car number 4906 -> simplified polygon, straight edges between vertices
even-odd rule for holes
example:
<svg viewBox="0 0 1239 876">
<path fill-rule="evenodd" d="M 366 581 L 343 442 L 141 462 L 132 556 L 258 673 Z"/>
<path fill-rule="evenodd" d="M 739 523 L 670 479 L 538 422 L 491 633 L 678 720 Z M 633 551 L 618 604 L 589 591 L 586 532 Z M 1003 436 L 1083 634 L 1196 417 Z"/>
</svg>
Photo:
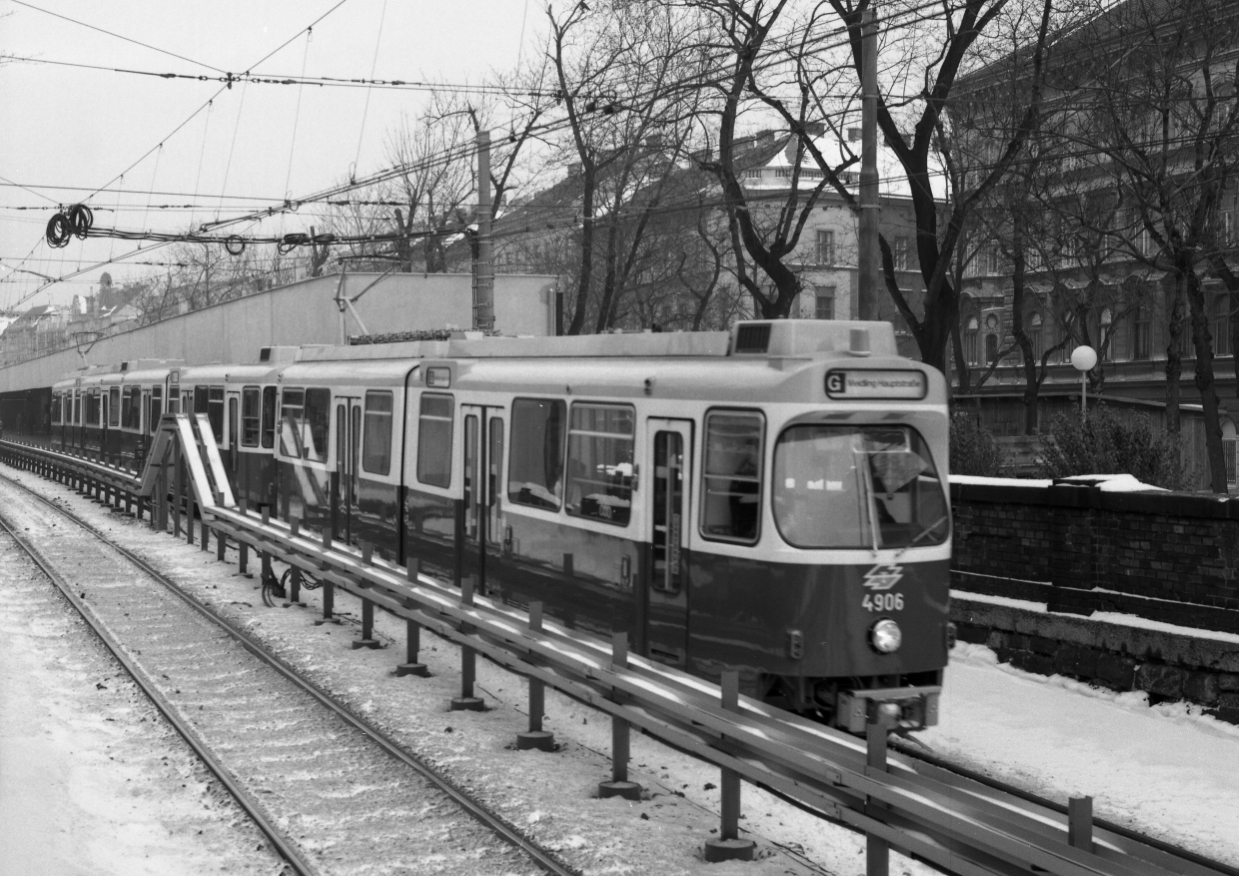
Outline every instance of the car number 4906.
<svg viewBox="0 0 1239 876">
<path fill-rule="evenodd" d="M 902 610 L 904 603 L 902 594 L 894 593 L 880 593 L 865 596 L 861 605 L 868 611 L 895 611 Z"/>
</svg>

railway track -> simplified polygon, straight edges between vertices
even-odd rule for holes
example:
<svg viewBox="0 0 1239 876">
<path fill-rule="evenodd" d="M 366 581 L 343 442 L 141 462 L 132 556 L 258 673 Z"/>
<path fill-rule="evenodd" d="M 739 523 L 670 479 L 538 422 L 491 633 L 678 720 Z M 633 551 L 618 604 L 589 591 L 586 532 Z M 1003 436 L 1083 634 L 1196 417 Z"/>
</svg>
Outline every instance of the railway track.
<svg viewBox="0 0 1239 876">
<path fill-rule="evenodd" d="M 1057 825 L 1067 820 L 1060 818 L 1062 805 L 1035 798 L 1019 789 L 984 777 L 972 775 L 963 770 L 900 766 L 897 770 L 893 764 L 892 778 L 898 787 L 907 786 L 913 790 L 917 806 L 922 798 L 942 799 L 934 804 L 955 819 L 951 834 L 962 839 L 989 821 L 1027 813 L 1033 824 L 1053 842 L 1058 842 Z M 1156 872 L 1235 875 L 1235 869 L 1173 847 L 1143 834 L 1094 821 L 1097 847 L 1104 848 L 1108 860 L 1079 858 L 1087 872 L 1144 873 Z M 853 761 L 863 762 L 864 752 L 862 743 L 854 753 L 848 746 L 836 753 L 837 762 L 858 775 L 864 767 L 857 768 Z M 771 714 L 763 725 L 768 731 L 780 733 L 794 730 L 791 724 Z M 1039 856 L 1047 862 L 1052 860 L 1038 850 L 1021 860 L 1033 860 Z M 1034 838 L 1026 832 L 1016 840 L 1023 844 Z M 785 797 L 793 806 L 804 807 L 803 802 Z M 979 872 L 974 870 L 949 868 L 953 872 Z M 902 837 L 891 841 L 898 848 Z M 1063 872 L 1085 872 L 1077 869 L 1068 869 Z M 912 832 L 905 835 L 915 838 L 917 833 Z"/>
<path fill-rule="evenodd" d="M 296 874 L 331 874 L 435 871 L 467 874 L 576 872 L 421 761 L 416 756 L 258 646 L 250 637 L 89 524 L 12 480 L 0 477 L 0 523 L 77 610 L 146 694 L 262 831 Z"/>
</svg>

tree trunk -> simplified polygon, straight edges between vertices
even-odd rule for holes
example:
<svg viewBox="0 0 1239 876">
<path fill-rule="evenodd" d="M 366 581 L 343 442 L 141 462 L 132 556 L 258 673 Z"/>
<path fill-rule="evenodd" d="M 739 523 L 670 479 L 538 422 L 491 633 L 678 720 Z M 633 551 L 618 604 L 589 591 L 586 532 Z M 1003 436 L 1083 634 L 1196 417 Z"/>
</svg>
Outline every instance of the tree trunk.
<svg viewBox="0 0 1239 876">
<path fill-rule="evenodd" d="M 1206 450 L 1209 468 L 1211 491 L 1225 495 L 1228 491 L 1219 412 L 1219 405 L 1212 365 L 1213 356 L 1211 335 L 1209 329 L 1209 316 L 1199 276 L 1186 265 L 1187 270 L 1185 278 L 1187 297 L 1191 312 L 1191 325 L 1195 349 L 1194 382 L 1201 396 L 1205 425 Z"/>
<path fill-rule="evenodd" d="M 593 211 L 595 192 L 595 176 L 592 167 L 586 167 L 582 178 L 583 192 L 580 260 L 580 271 L 573 317 L 566 331 L 567 335 L 580 335 L 584 327 L 588 299 L 592 278 L 594 229 Z"/>
<path fill-rule="evenodd" d="M 1167 346 L 1167 359 L 1165 369 L 1167 383 L 1166 406 L 1166 430 L 1177 438 L 1181 432 L 1180 402 L 1181 394 L 1180 381 L 1182 370 L 1182 335 L 1184 326 L 1183 287 L 1183 276 L 1177 276 L 1174 285 L 1174 295 L 1168 327 L 1170 337 Z"/>
</svg>

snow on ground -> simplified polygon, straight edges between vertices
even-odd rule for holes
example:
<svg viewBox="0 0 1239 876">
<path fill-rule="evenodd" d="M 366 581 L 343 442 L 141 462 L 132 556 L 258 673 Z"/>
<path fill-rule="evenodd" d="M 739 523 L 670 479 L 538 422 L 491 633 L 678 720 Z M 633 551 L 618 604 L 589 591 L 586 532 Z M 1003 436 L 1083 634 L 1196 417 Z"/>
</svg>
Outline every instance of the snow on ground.
<svg viewBox="0 0 1239 876">
<path fill-rule="evenodd" d="M 939 725 L 919 735 L 920 739 L 949 759 L 1064 804 L 1070 796 L 1093 796 L 1095 816 L 1146 833 L 1231 865 L 1239 865 L 1239 727 L 1202 714 L 1198 707 L 1172 702 L 1150 707 L 1146 692 L 1112 693 L 1060 676 L 1039 676 L 999 663 L 993 651 L 983 646 L 960 643 L 954 649 L 944 688 Z"/>
<path fill-rule="evenodd" d="M 254 582 L 205 553 L 107 512 L 50 483 L 5 471 L 40 490 L 62 497 L 268 643 L 270 647 L 412 746 L 458 782 L 477 791 L 495 809 L 589 874 L 646 872 L 762 876 L 823 869 L 841 876 L 860 876 L 865 870 L 864 838 L 818 821 L 751 787 L 744 786 L 742 829 L 758 842 L 759 862 L 706 865 L 700 856 L 701 844 L 718 825 L 718 771 L 634 733 L 630 777 L 647 789 L 641 802 L 596 799 L 596 783 L 609 776 L 610 723 L 603 715 L 548 691 L 546 727 L 563 747 L 555 754 L 513 751 L 514 734 L 525 727 L 525 682 L 480 660 L 477 689 L 491 708 L 486 713 L 449 713 L 446 701 L 459 692 L 457 649 L 424 635 L 422 657 L 434 677 L 394 679 L 392 669 L 403 657 L 403 623 L 380 613 L 376 630 L 392 647 L 377 651 L 349 649 L 357 627 L 310 624 L 318 614 L 317 591 L 304 594 L 307 608 L 263 608 Z M 1142 695 L 1105 693 L 1065 679 L 1032 676 L 999 664 L 988 649 L 960 644 L 953 653 L 938 727 L 920 735 L 938 754 L 1060 800 L 1079 794 L 1092 795 L 1098 814 L 1233 864 L 1239 863 L 1239 729 L 1175 706 L 1147 707 Z M 83 735 L 30 751 L 18 760 L 29 782 L 80 786 L 60 772 L 70 749 L 99 762 L 113 741 L 105 732 L 89 735 L 90 687 L 78 685 L 66 702 L 77 702 L 78 716 L 68 719 Z M 162 789 L 152 783 L 133 795 L 147 807 L 125 818 L 152 840 L 165 834 Z M 23 716 L 0 722 L 0 751 L 8 749 L 16 726 L 57 720 L 39 713 L 41 699 L 20 701 L 9 685 L 2 693 Z M 30 848 L 55 840 L 57 799 L 29 801 L 52 807 L 43 816 L 27 815 Z M 120 784 L 90 792 L 103 821 L 93 836 L 108 836 L 108 795 L 123 799 Z M 101 851 L 86 832 L 76 848 L 84 871 L 115 872 L 94 859 Z M 184 862 L 163 858 L 164 872 L 193 872 L 205 851 L 182 848 Z M 894 855 L 891 873 L 921 876 L 929 870 Z M 357 602 L 337 593 L 337 609 L 357 618 Z M 28 692 L 47 686 L 35 665 Z M 22 655 L 35 644 L 18 638 L 13 646 Z M 0 566 L 0 588 L 7 586 L 6 566 Z M 0 847 L 7 819 L 0 813 Z M 138 855 L 140 838 L 125 854 Z"/>
<path fill-rule="evenodd" d="M 0 542 L 0 876 L 154 876 L 232 872 L 275 874 L 279 859 L 262 850 L 266 840 L 253 828 L 237 828 L 238 810 L 161 719 L 111 657 L 64 602 L 56 598 L 34 568 L 21 560 L 15 546 Z"/>
</svg>

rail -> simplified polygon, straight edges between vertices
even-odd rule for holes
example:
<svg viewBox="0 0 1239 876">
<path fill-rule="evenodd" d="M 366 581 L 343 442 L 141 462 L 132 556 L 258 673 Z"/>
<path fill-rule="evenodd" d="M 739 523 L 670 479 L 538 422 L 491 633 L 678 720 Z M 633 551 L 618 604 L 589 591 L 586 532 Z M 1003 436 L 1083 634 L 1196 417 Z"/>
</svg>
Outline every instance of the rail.
<svg viewBox="0 0 1239 876">
<path fill-rule="evenodd" d="M 416 560 L 403 567 L 353 547 L 303 533 L 297 521 L 281 521 L 254 514 L 233 500 L 206 416 L 165 415 L 143 475 L 121 474 L 118 469 L 46 449 L 0 442 L 0 458 L 96 489 L 117 489 L 122 483 L 155 520 L 166 519 L 169 483 L 180 492 L 178 458 L 184 460 L 192 499 L 200 507 L 204 528 L 313 575 L 324 585 L 324 614 L 330 614 L 334 587 L 362 599 L 364 619 L 377 605 L 409 621 L 409 664 L 415 664 L 417 634 L 423 627 L 462 647 L 462 702 L 472 698 L 472 661 L 477 653 L 531 680 L 531 715 L 541 710 L 532 700 L 544 684 L 610 715 L 613 722 L 613 780 L 626 780 L 627 728 L 632 726 L 721 768 L 723 789 L 735 788 L 730 804 L 724 796 L 722 837 L 735 841 L 740 777 L 824 818 L 868 835 L 871 874 L 884 872 L 884 848 L 890 847 L 954 875 L 1025 874 L 1033 870 L 1064 876 L 1107 874 L 1211 876 L 1234 871 L 1093 824 L 1088 800 L 1074 801 L 1067 816 L 1039 803 L 912 760 L 886 759 L 886 729 L 871 723 L 866 741 L 737 694 L 735 674 L 725 673 L 721 687 L 629 653 L 622 634 L 610 642 L 541 619 L 541 605 L 524 612 L 474 593 L 469 581 L 459 590 L 419 573 Z"/>
</svg>

